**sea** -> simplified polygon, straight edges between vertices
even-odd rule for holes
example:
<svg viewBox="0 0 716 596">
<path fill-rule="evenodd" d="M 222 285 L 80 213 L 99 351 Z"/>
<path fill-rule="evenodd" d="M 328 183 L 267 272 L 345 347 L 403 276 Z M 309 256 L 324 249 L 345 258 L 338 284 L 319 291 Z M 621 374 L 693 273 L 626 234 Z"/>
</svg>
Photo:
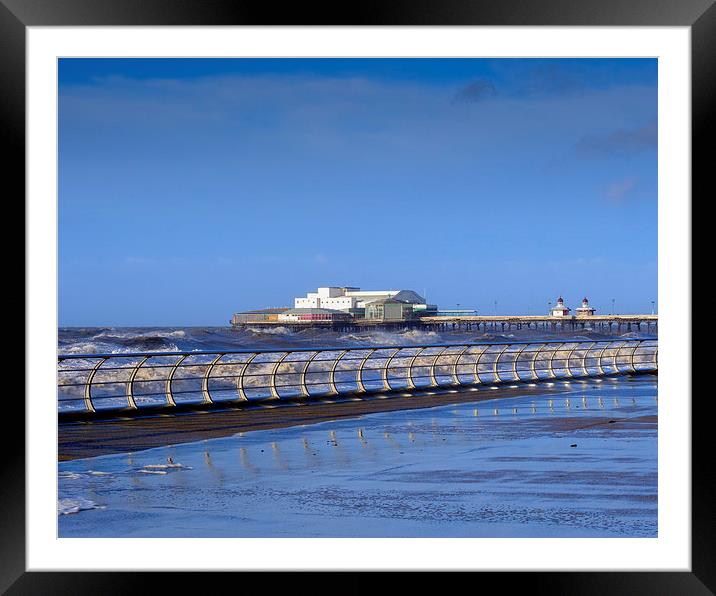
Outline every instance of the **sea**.
<svg viewBox="0 0 716 596">
<path fill-rule="evenodd" d="M 658 391 L 656 375 L 556 381 L 548 392 L 541 383 L 533 384 L 517 397 L 501 397 L 496 390 L 495 398 L 431 408 L 366 414 L 348 419 L 242 433 L 233 436 L 58 463 L 58 536 L 67 537 L 656 537 L 658 533 L 657 479 Z M 316 330 L 202 327 L 142 328 L 60 328 L 58 346 L 60 354 L 132 353 L 138 351 L 190 351 L 305 348 L 564 339 L 656 338 L 646 334 L 605 335 L 590 329 L 552 334 L 529 329 L 500 333 L 407 330 L 403 332 L 366 331 L 350 333 Z"/>
<path fill-rule="evenodd" d="M 288 327 L 278 326 L 269 328 L 252 327 L 237 329 L 225 327 L 61 327 L 58 331 L 58 353 L 63 354 L 115 354 L 152 351 L 160 352 L 241 350 L 256 349 L 336 348 L 360 346 L 402 346 L 473 342 L 509 341 L 570 340 L 596 340 L 637 338 L 644 339 L 657 338 L 655 334 L 636 332 L 606 334 L 588 327 L 577 331 L 561 330 L 554 332 L 526 328 L 504 332 L 452 330 L 442 331 L 411 329 L 400 331 L 371 330 L 348 332 L 340 332 L 317 328 L 311 328 L 295 331 Z"/>
</svg>

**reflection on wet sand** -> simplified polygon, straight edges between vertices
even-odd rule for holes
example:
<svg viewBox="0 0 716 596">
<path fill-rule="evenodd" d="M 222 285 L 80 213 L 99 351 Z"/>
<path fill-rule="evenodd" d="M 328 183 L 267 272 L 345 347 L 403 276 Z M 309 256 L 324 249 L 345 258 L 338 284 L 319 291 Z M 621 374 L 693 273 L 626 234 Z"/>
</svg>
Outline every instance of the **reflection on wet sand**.
<svg viewBox="0 0 716 596">
<path fill-rule="evenodd" d="M 287 462 L 283 457 L 279 445 L 276 441 L 271 441 L 271 449 L 273 454 L 274 460 L 278 468 L 285 470 L 290 470 L 289 466 Z"/>
<path fill-rule="evenodd" d="M 239 447 L 239 453 L 240 461 L 242 468 L 248 471 L 252 472 L 256 472 L 257 468 L 250 463 L 248 451 L 245 447 Z"/>
<path fill-rule="evenodd" d="M 224 481 L 224 472 L 221 468 L 214 465 L 212 457 L 208 449 L 203 452 L 203 460 L 205 467 L 209 472 L 212 479 L 214 485 L 222 485 Z M 207 441 L 204 441 L 205 444 L 211 444 Z"/>
</svg>

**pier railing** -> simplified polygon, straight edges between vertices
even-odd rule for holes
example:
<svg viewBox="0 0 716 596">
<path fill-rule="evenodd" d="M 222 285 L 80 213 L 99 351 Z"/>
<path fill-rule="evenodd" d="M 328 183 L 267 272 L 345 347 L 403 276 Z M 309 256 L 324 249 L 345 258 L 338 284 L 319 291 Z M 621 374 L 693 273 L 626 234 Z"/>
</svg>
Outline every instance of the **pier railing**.
<svg viewBox="0 0 716 596">
<path fill-rule="evenodd" d="M 155 352 L 108 354 L 58 355 L 58 405 L 60 414 L 83 412 L 89 414 L 120 410 L 136 413 L 144 409 L 174 409 L 182 406 L 242 403 L 256 401 L 351 395 L 393 391 L 537 381 L 657 371 L 658 340 L 623 339 L 611 341 L 555 341 L 445 344 L 400 346 L 368 346 L 344 348 L 222 351 L 212 352 Z"/>
<path fill-rule="evenodd" d="M 344 348 L 309 348 L 278 350 L 246 350 L 211 352 L 147 352 L 127 354 L 58 355 L 58 406 L 60 415 L 122 410 L 129 413 L 158 408 L 170 410 L 184 406 L 241 403 L 266 400 L 297 399 L 406 390 L 497 384 L 657 371 L 658 340 L 621 339 L 612 341 L 560 341 L 439 344 L 416 346 L 368 346 Z"/>
</svg>

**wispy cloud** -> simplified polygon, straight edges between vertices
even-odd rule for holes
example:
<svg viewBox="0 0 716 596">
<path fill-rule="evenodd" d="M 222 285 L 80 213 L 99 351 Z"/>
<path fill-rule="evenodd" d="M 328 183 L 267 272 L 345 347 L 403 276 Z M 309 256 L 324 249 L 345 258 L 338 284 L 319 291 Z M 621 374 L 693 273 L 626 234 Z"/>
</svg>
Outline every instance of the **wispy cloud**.
<svg viewBox="0 0 716 596">
<path fill-rule="evenodd" d="M 531 96 L 564 95 L 588 87 L 589 83 L 586 73 L 563 65 L 558 62 L 544 64 L 540 63 L 527 69 L 517 87 L 517 94 L 524 96 Z"/>
<path fill-rule="evenodd" d="M 134 79 L 111 77 L 61 89 L 59 106 L 63 173 L 83 172 L 78 188 L 85 187 L 87 171 L 95 177 L 96 190 L 108 199 L 129 193 L 150 196 L 154 205 L 177 205 L 197 211 L 198 199 L 231 211 L 241 206 L 241 219 L 271 216 L 284 201 L 309 193 L 319 198 L 330 194 L 341 200 L 361 200 L 365 206 L 374 207 L 391 191 L 395 206 L 412 194 L 441 194 L 450 189 L 460 201 L 479 183 L 482 192 L 502 195 L 534 175 L 533 188 L 544 188 L 541 166 L 559 156 L 559 172 L 574 164 L 585 182 L 598 174 L 598 163 L 577 163 L 574 147 L 577 142 L 585 150 L 606 152 L 613 144 L 639 148 L 655 136 L 655 128 L 631 129 L 636 114 L 643 119 L 653 104 L 654 88 L 648 85 L 601 85 L 588 92 L 559 94 L 558 89 L 574 88 L 572 77 L 584 82 L 583 74 L 571 75 L 568 69 L 543 67 L 519 69 L 515 74 L 478 75 L 464 85 L 296 75 L 229 75 L 187 79 Z M 639 174 L 648 187 L 650 175 L 633 163 L 624 175 Z M 142 190 L 124 188 L 128 180 L 142 180 Z M 80 203 L 77 195 L 65 191 L 63 201 Z M 355 223 L 367 218 L 366 211 L 357 211 Z M 254 231 L 243 229 L 242 238 L 250 238 Z M 520 95 L 527 88 L 533 96 Z"/>
<path fill-rule="evenodd" d="M 607 198 L 615 202 L 622 202 L 627 198 L 638 185 L 639 181 L 638 177 L 631 177 L 626 179 L 615 182 L 610 185 L 605 193 Z"/>
<path fill-rule="evenodd" d="M 629 129 L 620 129 L 603 136 L 584 136 L 576 144 L 576 152 L 579 157 L 587 158 L 604 157 L 619 155 L 631 155 L 657 146 L 658 136 L 657 122 L 653 121 L 640 127 Z"/>
<path fill-rule="evenodd" d="M 497 90 L 493 82 L 487 79 L 479 79 L 472 82 L 466 86 L 458 90 L 455 95 L 453 100 L 454 102 L 475 103 L 488 99 L 497 95 Z"/>
<path fill-rule="evenodd" d="M 454 95 L 453 103 L 479 103 L 497 96 L 510 100 L 534 101 L 558 96 L 563 98 L 577 92 L 590 88 L 590 83 L 584 74 L 574 69 L 553 63 L 529 62 L 509 72 L 509 77 L 500 76 L 499 67 L 495 78 L 480 78 L 473 81 L 458 90 Z"/>
<path fill-rule="evenodd" d="M 493 75 L 491 79 L 497 82 L 501 95 L 510 95 L 527 99 L 547 98 L 557 96 L 580 95 L 598 90 L 604 90 L 618 86 L 643 85 L 655 85 L 657 60 L 639 60 L 630 62 L 630 68 L 624 69 L 619 66 L 625 64 L 623 59 L 608 60 L 552 59 L 494 59 L 488 61 Z"/>
</svg>

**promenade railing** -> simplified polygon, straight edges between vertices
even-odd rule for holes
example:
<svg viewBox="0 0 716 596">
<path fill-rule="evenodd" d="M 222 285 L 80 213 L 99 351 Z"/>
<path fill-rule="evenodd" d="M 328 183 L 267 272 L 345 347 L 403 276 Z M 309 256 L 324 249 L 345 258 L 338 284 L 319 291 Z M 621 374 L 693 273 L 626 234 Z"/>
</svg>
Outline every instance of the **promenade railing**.
<svg viewBox="0 0 716 596">
<path fill-rule="evenodd" d="M 242 403 L 267 400 L 296 399 L 438 388 L 541 381 L 657 371 L 658 341 L 653 339 L 622 339 L 599 341 L 572 341 L 508 342 L 300 349 L 129 353 L 58 355 L 58 406 L 60 414 L 84 412 L 88 414 L 117 410 L 136 412 L 152 408 L 176 409 L 183 406 Z"/>
</svg>

